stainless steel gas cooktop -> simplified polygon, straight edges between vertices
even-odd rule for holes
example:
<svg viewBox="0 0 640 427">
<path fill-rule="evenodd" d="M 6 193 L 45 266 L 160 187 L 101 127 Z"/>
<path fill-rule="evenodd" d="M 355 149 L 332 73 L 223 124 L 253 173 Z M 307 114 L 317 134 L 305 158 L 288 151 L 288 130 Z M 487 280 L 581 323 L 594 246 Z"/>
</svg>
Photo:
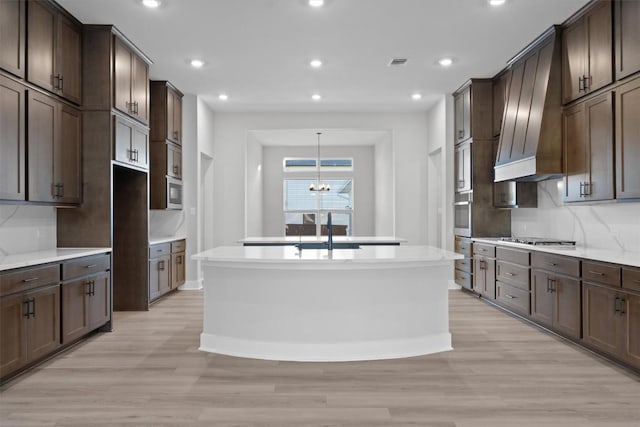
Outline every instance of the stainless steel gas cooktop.
<svg viewBox="0 0 640 427">
<path fill-rule="evenodd" d="M 501 241 L 524 244 L 535 245 L 554 245 L 575 246 L 577 242 L 550 238 L 526 237 L 502 237 Z"/>
</svg>

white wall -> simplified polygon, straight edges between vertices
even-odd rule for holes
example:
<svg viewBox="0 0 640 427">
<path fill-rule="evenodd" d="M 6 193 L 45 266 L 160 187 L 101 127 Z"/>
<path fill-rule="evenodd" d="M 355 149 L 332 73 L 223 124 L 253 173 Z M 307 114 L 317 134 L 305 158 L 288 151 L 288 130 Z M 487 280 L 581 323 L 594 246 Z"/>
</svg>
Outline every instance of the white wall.
<svg viewBox="0 0 640 427">
<path fill-rule="evenodd" d="M 265 166 L 263 158 L 263 147 L 260 141 L 257 140 L 253 132 L 249 132 L 247 139 L 246 164 L 246 190 L 245 194 L 246 212 L 246 225 L 245 236 L 261 236 L 265 235 L 263 231 L 263 179 Z"/>
<path fill-rule="evenodd" d="M 293 173 L 284 173 L 283 168 L 283 158 L 288 157 L 317 157 L 316 147 L 308 146 L 264 146 L 263 151 L 263 186 L 265 195 L 262 206 L 263 218 L 263 236 L 284 236 L 283 193 L 283 179 L 301 177 Z M 374 234 L 374 211 L 373 207 L 375 202 L 374 167 L 374 146 L 323 146 L 322 151 L 322 157 L 354 158 L 353 184 L 354 188 L 353 235 L 370 236 Z M 322 172 L 322 179 L 342 178 L 346 176 L 343 172 Z"/>
<path fill-rule="evenodd" d="M 48 206 L 6 205 L 0 205 L 0 257 L 10 254 L 21 253 L 56 248 L 56 208 Z"/>
<path fill-rule="evenodd" d="M 550 180 L 538 183 L 538 208 L 522 209 L 513 209 L 511 214 L 512 222 L 512 235 L 523 237 L 545 237 L 575 240 L 580 245 L 595 248 L 640 252 L 640 203 L 619 203 L 611 202 L 588 205 L 578 204 L 562 204 L 562 180 Z"/>
<path fill-rule="evenodd" d="M 395 163 L 392 136 L 393 135 L 389 134 L 376 144 L 374 154 L 374 177 L 375 195 L 374 214 L 375 218 L 374 231 L 374 235 L 381 236 L 395 236 L 395 204 L 394 191 L 395 187 L 394 166 Z"/>
<path fill-rule="evenodd" d="M 369 130 L 390 129 L 393 133 L 395 172 L 395 217 L 396 235 L 407 238 L 411 244 L 425 244 L 427 240 L 427 189 L 426 185 L 427 137 L 426 121 L 424 113 L 215 113 L 213 154 L 214 168 L 214 240 L 215 245 L 233 245 L 244 236 L 245 228 L 244 214 L 245 210 L 245 161 L 247 132 L 256 129 L 364 129 Z"/>
</svg>

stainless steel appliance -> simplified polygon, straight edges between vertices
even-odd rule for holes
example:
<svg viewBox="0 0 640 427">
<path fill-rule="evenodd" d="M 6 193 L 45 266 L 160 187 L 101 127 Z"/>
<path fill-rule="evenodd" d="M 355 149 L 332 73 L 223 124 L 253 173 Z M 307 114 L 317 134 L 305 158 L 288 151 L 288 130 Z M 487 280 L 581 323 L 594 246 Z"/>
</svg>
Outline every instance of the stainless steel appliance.
<svg viewBox="0 0 640 427">
<path fill-rule="evenodd" d="M 535 245 L 552 245 L 571 246 L 575 246 L 577 242 L 573 241 L 563 240 L 550 238 L 528 237 L 502 237 L 501 241 L 524 244 Z"/>
<path fill-rule="evenodd" d="M 183 202 L 182 181 L 170 177 L 166 177 L 167 183 L 166 189 L 167 193 L 167 208 L 170 209 L 178 209 L 178 210 L 183 208 Z"/>
<path fill-rule="evenodd" d="M 472 231 L 472 224 L 473 192 L 468 192 L 464 193 L 455 193 L 454 210 L 454 234 L 457 235 L 467 237 L 471 237 Z"/>
<path fill-rule="evenodd" d="M 537 182 L 526 182 L 504 181 L 500 182 L 494 183 L 494 207 L 499 208 L 533 208 L 537 207 Z"/>
</svg>

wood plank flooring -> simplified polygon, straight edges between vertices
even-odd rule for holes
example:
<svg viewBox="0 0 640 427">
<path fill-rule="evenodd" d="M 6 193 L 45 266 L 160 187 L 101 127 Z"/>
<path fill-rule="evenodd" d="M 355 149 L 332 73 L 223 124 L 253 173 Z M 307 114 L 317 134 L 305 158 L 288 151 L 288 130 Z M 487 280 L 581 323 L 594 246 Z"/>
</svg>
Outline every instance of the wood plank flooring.
<svg viewBox="0 0 640 427">
<path fill-rule="evenodd" d="M 460 291 L 450 291 L 451 328 L 454 351 L 400 360 L 340 363 L 298 363 L 250 360 L 198 352 L 202 318 L 202 292 L 184 290 L 154 305 L 150 312 L 115 312 L 115 331 L 96 336 L 4 387 L 0 396 L 0 426 L 375 426 L 475 427 L 572 426 L 640 427 L 640 378 L 601 359 L 510 316 Z"/>
</svg>

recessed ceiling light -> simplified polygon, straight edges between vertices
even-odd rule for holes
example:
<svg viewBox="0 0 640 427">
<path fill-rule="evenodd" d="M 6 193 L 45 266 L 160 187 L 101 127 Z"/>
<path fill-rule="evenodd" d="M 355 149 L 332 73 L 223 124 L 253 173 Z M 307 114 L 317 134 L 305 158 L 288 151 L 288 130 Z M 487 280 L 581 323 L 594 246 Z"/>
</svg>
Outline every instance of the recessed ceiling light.
<svg viewBox="0 0 640 427">
<path fill-rule="evenodd" d="M 412 99 L 414 100 L 418 100 L 422 99 L 422 95 L 419 93 L 415 93 L 411 95 Z"/>
<path fill-rule="evenodd" d="M 488 3 L 492 6 L 500 6 L 504 4 L 505 4 L 506 0 L 488 0 Z"/>
<path fill-rule="evenodd" d="M 453 61 L 451 58 L 446 58 L 446 57 L 438 60 L 438 62 L 441 66 L 446 67 L 452 65 Z"/>
<path fill-rule="evenodd" d="M 160 6 L 161 2 L 160 0 L 142 0 L 142 4 L 147 7 L 150 8 L 156 8 Z"/>
<path fill-rule="evenodd" d="M 219 97 L 219 100 L 223 101 L 227 101 L 229 98 L 227 94 L 219 94 L 218 99 Z"/>
<path fill-rule="evenodd" d="M 313 59 L 315 60 L 310 61 L 310 66 L 314 68 L 320 68 L 322 65 L 322 61 L 318 59 Z"/>
<path fill-rule="evenodd" d="M 318 7 L 322 7 L 324 4 L 324 0 L 309 0 L 309 2 L 308 2 L 310 6 L 318 8 Z"/>
<path fill-rule="evenodd" d="M 190 61 L 190 65 L 195 68 L 199 68 L 203 67 L 204 63 L 204 61 L 198 59 L 194 59 Z"/>
<path fill-rule="evenodd" d="M 311 98 L 313 99 L 311 100 L 318 101 L 322 99 L 320 98 L 322 98 L 320 94 L 313 94 Z"/>
</svg>

